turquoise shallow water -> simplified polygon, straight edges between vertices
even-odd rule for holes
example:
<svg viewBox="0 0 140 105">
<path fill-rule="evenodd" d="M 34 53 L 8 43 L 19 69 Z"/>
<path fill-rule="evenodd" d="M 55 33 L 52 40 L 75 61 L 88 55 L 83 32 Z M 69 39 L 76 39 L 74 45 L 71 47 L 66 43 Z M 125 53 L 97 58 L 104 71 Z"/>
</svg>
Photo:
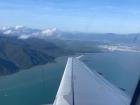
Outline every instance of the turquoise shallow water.
<svg viewBox="0 0 140 105">
<path fill-rule="evenodd" d="M 40 66 L 34 67 L 28 70 L 24 70 L 15 74 L 7 76 L 0 77 L 0 105 L 41 105 L 46 104 L 53 103 L 61 78 L 62 77 L 65 66 L 66 65 L 67 57 L 61 57 L 57 59 L 56 58 L 56 63 L 53 63 Z M 127 94 L 131 97 L 134 91 L 137 80 L 140 75 L 140 53 L 117 52 L 112 52 L 110 53 L 100 53 L 86 54 L 86 55 L 82 57 L 82 59 L 91 69 L 95 69 L 98 72 L 102 73 L 103 76 L 117 87 L 126 89 L 126 94 Z"/>
</svg>

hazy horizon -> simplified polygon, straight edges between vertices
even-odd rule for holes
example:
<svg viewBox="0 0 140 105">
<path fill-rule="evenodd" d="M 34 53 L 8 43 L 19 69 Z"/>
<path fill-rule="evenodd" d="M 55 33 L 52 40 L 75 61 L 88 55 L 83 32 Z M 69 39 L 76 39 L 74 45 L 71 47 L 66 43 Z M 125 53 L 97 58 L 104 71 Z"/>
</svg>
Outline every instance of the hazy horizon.
<svg viewBox="0 0 140 105">
<path fill-rule="evenodd" d="M 41 31 L 45 30 L 43 31 L 48 30 L 53 30 L 53 29 L 60 32 L 75 33 L 91 34 L 112 34 L 123 35 L 136 34 L 140 34 L 140 32 L 98 32 L 90 31 L 92 32 L 88 31 L 82 31 L 78 30 L 80 31 L 75 30 L 71 31 L 73 30 L 62 30 L 58 28 L 54 27 L 42 27 L 44 28 L 38 27 L 25 26 L 21 25 L 15 25 L 11 26 L 7 25 L 3 25 L 3 27 L 1 24 L 0 28 L 1 32 L 3 30 L 4 31 L 3 29 L 7 29 L 5 31 L 9 31 L 7 30 L 11 28 L 16 28 L 14 29 L 18 31 L 18 26 L 20 31 L 20 28 L 26 28 L 30 29 L 43 30 Z"/>
</svg>

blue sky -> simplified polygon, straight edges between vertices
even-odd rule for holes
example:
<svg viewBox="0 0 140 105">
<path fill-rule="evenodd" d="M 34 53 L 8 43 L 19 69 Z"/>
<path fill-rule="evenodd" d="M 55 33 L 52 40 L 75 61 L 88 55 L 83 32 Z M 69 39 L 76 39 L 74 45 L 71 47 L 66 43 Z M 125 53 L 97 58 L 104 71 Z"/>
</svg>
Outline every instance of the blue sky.
<svg viewBox="0 0 140 105">
<path fill-rule="evenodd" d="M 61 30 L 68 31 L 72 31 L 93 32 L 102 32 L 123 33 L 135 33 L 140 32 L 140 0 L 0 0 L 0 26 L 9 26 L 22 25 L 30 27 L 39 28 L 48 28 L 55 27 Z"/>
</svg>

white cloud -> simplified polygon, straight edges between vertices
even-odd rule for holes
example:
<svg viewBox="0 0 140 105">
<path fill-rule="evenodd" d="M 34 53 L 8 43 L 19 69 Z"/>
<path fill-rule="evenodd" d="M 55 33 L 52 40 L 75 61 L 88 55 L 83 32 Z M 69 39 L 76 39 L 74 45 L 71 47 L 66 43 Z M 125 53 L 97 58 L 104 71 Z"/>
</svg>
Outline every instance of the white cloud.
<svg viewBox="0 0 140 105">
<path fill-rule="evenodd" d="M 20 25 L 16 25 L 18 26 L 15 26 L 16 31 L 17 30 L 23 28 L 25 26 Z"/>
<path fill-rule="evenodd" d="M 26 27 L 19 25 L 18 26 L 12 27 L 4 27 L 0 29 L 1 32 L 6 35 L 11 35 L 9 36 L 13 35 L 11 36 L 16 36 L 20 39 L 28 39 L 29 37 L 40 38 L 45 38 L 55 36 L 57 33 L 58 32 L 56 28 L 49 28 L 44 30 L 38 29 L 34 29 Z"/>
<path fill-rule="evenodd" d="M 5 26 L 0 29 L 3 30 L 3 31 L 8 29 L 10 27 L 5 27 Z"/>
<path fill-rule="evenodd" d="M 2 32 L 7 35 L 12 33 L 12 30 L 8 30 L 6 31 Z"/>
<path fill-rule="evenodd" d="M 44 30 L 40 33 L 42 33 L 42 35 L 46 36 L 50 36 L 54 35 L 54 33 L 58 30 L 55 28 L 51 28 L 53 29 L 48 29 Z"/>
<path fill-rule="evenodd" d="M 26 35 L 22 35 L 17 38 L 22 39 L 27 39 L 31 37 L 27 35 Z"/>
</svg>

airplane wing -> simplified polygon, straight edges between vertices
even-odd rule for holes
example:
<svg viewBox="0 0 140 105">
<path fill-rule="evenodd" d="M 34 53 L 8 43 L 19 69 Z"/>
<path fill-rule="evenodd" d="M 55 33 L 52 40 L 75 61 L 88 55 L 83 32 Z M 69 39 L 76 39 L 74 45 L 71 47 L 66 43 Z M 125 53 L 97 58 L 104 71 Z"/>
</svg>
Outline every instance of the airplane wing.
<svg viewBox="0 0 140 105">
<path fill-rule="evenodd" d="M 60 86 L 57 93 L 55 100 L 53 105 L 129 105 L 130 103 L 130 98 L 122 91 L 121 90 L 110 83 L 95 71 L 89 69 L 83 62 L 76 58 L 70 57 L 72 58 L 68 58 L 67 64 L 61 81 Z"/>
</svg>

